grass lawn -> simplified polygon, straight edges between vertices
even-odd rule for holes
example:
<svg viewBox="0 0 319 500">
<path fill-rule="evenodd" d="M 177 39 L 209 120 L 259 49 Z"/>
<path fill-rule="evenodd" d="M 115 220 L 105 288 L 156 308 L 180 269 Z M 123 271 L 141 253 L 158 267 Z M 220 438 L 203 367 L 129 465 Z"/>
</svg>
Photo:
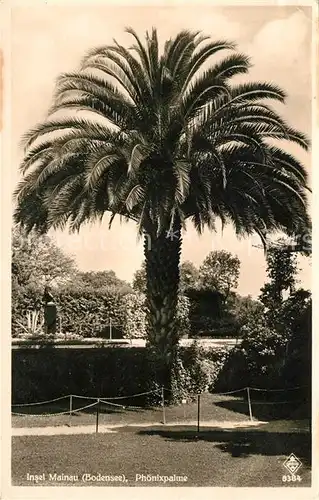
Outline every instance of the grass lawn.
<svg viewBox="0 0 319 500">
<path fill-rule="evenodd" d="M 309 433 L 276 432 L 272 423 L 256 428 L 236 430 L 204 429 L 197 438 L 195 430 L 186 426 L 169 427 L 153 426 L 149 429 L 134 427 L 122 427 L 109 434 L 95 434 L 58 436 L 25 436 L 13 438 L 12 457 L 12 484 L 18 486 L 36 485 L 27 479 L 27 474 L 39 475 L 44 474 L 45 478 L 37 483 L 38 486 L 93 486 L 121 485 L 128 486 L 163 486 L 164 482 L 146 482 L 136 481 L 136 474 L 170 476 L 174 474 L 180 476 L 187 476 L 187 482 L 167 482 L 165 486 L 231 486 L 236 487 L 251 486 L 310 486 L 310 437 Z M 286 473 L 282 463 L 292 452 L 300 458 L 303 464 L 300 470 L 301 482 L 291 483 L 282 483 L 282 476 Z M 93 475 L 124 475 L 127 482 L 82 482 L 82 475 L 86 473 Z M 49 481 L 49 473 L 78 476 L 78 481 Z"/>
<path fill-rule="evenodd" d="M 12 457 L 12 481 L 14 485 L 24 486 L 36 484 L 27 480 L 27 474 L 45 475 L 44 479 L 38 482 L 37 486 L 80 486 L 91 485 L 158 486 L 163 486 L 164 482 L 135 482 L 136 475 L 187 476 L 187 482 L 167 482 L 166 486 L 301 486 L 310 486 L 310 460 L 311 438 L 306 426 L 297 424 L 292 417 L 285 421 L 278 408 L 275 415 L 269 406 L 263 408 L 257 404 L 254 410 L 256 418 L 270 422 L 256 427 L 236 429 L 217 427 L 217 422 L 250 422 L 247 402 L 238 398 L 203 395 L 201 403 L 201 422 L 216 422 L 215 427 L 203 427 L 200 434 L 196 436 L 196 426 L 187 425 L 187 421 L 196 421 L 197 403 L 193 402 L 166 409 L 166 427 L 160 424 L 163 418 L 162 409 L 132 410 L 105 407 L 99 418 L 100 425 L 117 424 L 117 428 L 106 434 L 95 434 L 40 436 L 13 436 Z M 65 425 L 70 422 L 69 415 L 48 417 L 13 416 L 13 427 L 31 427 Z M 286 472 L 282 463 L 293 452 L 303 463 L 300 470 L 301 482 L 283 484 L 282 477 Z M 81 477 L 86 473 L 93 475 L 124 475 L 128 482 L 82 482 Z M 90 413 L 77 413 L 71 418 L 71 426 L 95 424 L 95 409 Z M 49 473 L 79 476 L 77 481 L 49 481 Z"/>
</svg>

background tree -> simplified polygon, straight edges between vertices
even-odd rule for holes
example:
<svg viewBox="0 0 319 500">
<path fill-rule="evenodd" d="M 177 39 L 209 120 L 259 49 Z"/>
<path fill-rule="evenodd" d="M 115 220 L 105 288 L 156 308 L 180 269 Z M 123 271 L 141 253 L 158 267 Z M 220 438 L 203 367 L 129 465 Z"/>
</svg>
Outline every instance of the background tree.
<svg viewBox="0 0 319 500">
<path fill-rule="evenodd" d="M 224 310 L 224 297 L 220 292 L 208 289 L 203 289 L 188 289 L 186 295 L 190 301 L 190 317 L 191 331 L 194 336 L 216 336 L 218 337 L 228 335 L 229 332 L 222 332 L 221 324 L 223 320 Z"/>
<path fill-rule="evenodd" d="M 141 268 L 135 272 L 133 277 L 132 286 L 134 290 L 141 293 L 145 293 L 146 291 L 146 265 L 144 260 L 141 267 Z"/>
<path fill-rule="evenodd" d="M 305 315 L 307 315 L 311 309 L 312 298 L 310 291 L 300 288 L 295 291 L 284 301 L 282 309 L 281 320 L 283 328 L 286 328 L 291 334 L 293 333 L 298 336 L 302 337 L 303 333 L 302 329 L 305 330 Z"/>
<path fill-rule="evenodd" d="M 190 261 L 183 261 L 180 266 L 180 290 L 182 293 L 190 289 L 196 289 L 199 285 L 199 272 L 195 265 Z"/>
<path fill-rule="evenodd" d="M 106 271 L 82 271 L 77 273 L 76 278 L 80 285 L 91 287 L 95 289 L 100 289 L 102 288 L 114 290 L 119 290 L 122 294 L 125 290 L 127 294 L 133 291 L 129 284 L 125 281 L 118 278 L 113 270 L 108 270 Z"/>
<path fill-rule="evenodd" d="M 161 368 L 158 373 L 159 382 L 169 385 L 177 357 L 178 336 L 176 318 L 179 283 L 179 268 L 183 229 L 188 218 L 200 233 L 207 227 L 214 231 L 216 219 L 233 225 L 237 234 L 242 236 L 257 233 L 263 240 L 268 233 L 279 230 L 292 234 L 298 233 L 310 223 L 307 211 L 307 173 L 298 160 L 281 148 L 279 140 L 291 141 L 306 149 L 309 141 L 302 133 L 291 128 L 266 102 L 271 99 L 284 103 L 285 93 L 275 85 L 261 82 L 237 84 L 235 77 L 249 73 L 250 62 L 246 56 L 235 51 L 235 45 L 227 41 L 213 41 L 197 32 L 182 31 L 166 42 L 161 54 L 156 29 L 147 34 L 144 45 L 133 29 L 127 29 L 135 41 L 130 51 L 117 43 L 91 50 L 85 57 L 78 72 L 64 74 L 59 77 L 49 118 L 24 136 L 25 154 L 21 167 L 24 176 L 16 191 L 18 205 L 15 214 L 16 221 L 23 223 L 28 231 L 35 227 L 45 233 L 51 227 L 78 230 L 84 222 L 102 218 L 106 211 L 111 212 L 111 223 L 116 215 L 135 221 L 140 234 L 145 234 L 145 250 L 147 286 L 148 334 Z M 213 63 L 210 58 L 226 50 L 231 52 Z M 89 111 L 83 119 L 77 111 Z"/>
<path fill-rule="evenodd" d="M 52 285 L 60 288 L 73 279 L 77 272 L 76 264 L 73 258 L 65 253 L 55 244 L 53 240 L 46 235 L 40 235 L 33 231 L 28 234 L 21 227 L 17 226 L 12 230 L 12 250 L 11 267 L 12 271 L 11 278 L 12 285 L 11 289 L 12 329 L 12 334 L 16 335 L 20 332 L 26 332 L 37 335 L 42 332 L 42 328 L 41 324 L 43 319 L 42 303 L 42 299 L 45 286 Z M 32 321 L 29 320 L 33 317 Z"/>
<path fill-rule="evenodd" d="M 15 227 L 12 236 L 12 259 L 11 263 L 12 269 L 12 280 L 19 286 L 24 286 L 31 285 L 43 289 L 45 285 L 63 283 L 74 277 L 74 275 L 77 271 L 75 260 L 64 252 L 46 235 L 40 235 L 33 231 L 28 234 L 20 227 Z"/>
<path fill-rule="evenodd" d="M 243 297 L 238 294 L 234 292 L 231 292 L 227 300 L 226 308 L 226 312 L 230 317 L 230 321 L 231 327 L 236 335 L 240 334 L 241 328 L 250 322 L 255 323 L 259 318 L 264 316 L 264 307 L 262 303 L 258 300 L 254 300 L 251 296 L 247 296 Z"/>
<path fill-rule="evenodd" d="M 267 268 L 268 282 L 261 289 L 260 300 L 266 308 L 265 314 L 269 323 L 274 326 L 276 322 L 280 321 L 281 310 L 284 300 L 284 292 L 289 295 L 295 291 L 297 280 L 297 254 L 293 252 L 281 245 L 279 241 L 270 246 L 267 252 L 266 258 L 267 262 Z"/>
<path fill-rule="evenodd" d="M 237 288 L 240 271 L 240 261 L 238 257 L 233 255 L 229 252 L 222 250 L 220 251 L 212 251 L 205 259 L 199 269 L 200 285 L 203 289 L 210 289 L 222 293 L 226 300 L 230 292 L 230 291 Z"/>
</svg>

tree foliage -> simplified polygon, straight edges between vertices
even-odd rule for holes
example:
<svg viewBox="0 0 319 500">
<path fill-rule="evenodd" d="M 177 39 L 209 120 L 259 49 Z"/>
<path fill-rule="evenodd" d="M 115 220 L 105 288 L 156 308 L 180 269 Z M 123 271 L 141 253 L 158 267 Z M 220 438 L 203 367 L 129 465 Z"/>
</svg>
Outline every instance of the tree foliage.
<svg viewBox="0 0 319 500">
<path fill-rule="evenodd" d="M 134 290 L 140 293 L 145 293 L 146 291 L 146 267 L 145 262 L 144 260 L 140 269 L 136 270 L 133 277 L 132 286 Z"/>
<path fill-rule="evenodd" d="M 248 321 L 244 322 L 241 327 L 242 342 L 228 357 L 216 385 L 219 390 L 232 390 L 238 385 L 265 388 L 274 388 L 295 387 L 300 388 L 299 393 L 285 395 L 286 399 L 297 395 L 301 401 L 307 402 L 302 411 L 309 415 L 310 409 L 309 405 L 311 389 L 311 294 L 308 290 L 296 289 L 296 274 L 297 270 L 295 253 L 283 246 L 274 244 L 267 254 L 267 267 L 269 282 L 262 289 L 261 300 L 262 304 L 255 302 Z M 288 295 L 283 295 L 287 289 Z"/>
<path fill-rule="evenodd" d="M 176 317 L 178 334 L 179 334 L 179 338 L 189 335 L 191 326 L 190 323 L 190 301 L 188 297 L 180 293 L 178 297 L 177 309 L 177 313 Z"/>
<path fill-rule="evenodd" d="M 194 289 L 198 288 L 199 284 L 199 272 L 195 265 L 190 261 L 183 261 L 180 266 L 180 289 L 183 293 L 189 289 Z"/>
<path fill-rule="evenodd" d="M 281 319 L 282 329 L 285 328 L 292 334 L 302 336 L 304 332 L 307 328 L 307 322 L 306 318 L 311 310 L 312 300 L 310 291 L 300 288 L 292 293 L 283 304 L 281 315 Z"/>
<path fill-rule="evenodd" d="M 128 283 L 118 278 L 113 270 L 108 270 L 106 271 L 82 271 L 77 273 L 76 278 L 79 286 L 87 287 L 91 287 L 96 289 L 107 288 L 113 290 L 121 290 L 121 293 L 125 292 L 127 293 L 132 291 L 132 290 Z"/>
<path fill-rule="evenodd" d="M 274 326 L 281 321 L 281 311 L 284 301 L 284 292 L 287 292 L 288 296 L 295 291 L 297 280 L 296 276 L 297 272 L 297 258 L 296 253 L 292 252 L 281 245 L 280 244 L 280 240 L 268 249 L 266 257 L 267 261 L 267 268 L 268 282 L 261 289 L 260 300 L 266 308 L 266 315 L 269 323 Z"/>
<path fill-rule="evenodd" d="M 13 229 L 12 240 L 12 259 L 11 263 L 12 273 L 12 280 L 18 286 L 30 286 L 44 288 L 45 285 L 52 284 L 64 283 L 71 279 L 77 271 L 75 260 L 64 252 L 54 243 L 52 239 L 45 235 L 40 235 L 33 231 L 28 234 L 22 228 L 17 226 Z"/>
<path fill-rule="evenodd" d="M 287 328 L 290 338 L 287 347 L 287 354 L 282 372 L 283 377 L 290 386 L 300 386 L 304 388 L 303 392 L 307 394 L 310 402 L 311 398 L 312 364 L 312 307 L 311 292 L 301 289 L 299 289 L 286 301 L 283 308 L 282 321 L 282 327 Z M 311 412 L 311 407 L 308 411 Z"/>
<path fill-rule="evenodd" d="M 209 289 L 220 292 L 226 299 L 230 292 L 230 291 L 237 288 L 240 270 L 240 261 L 238 257 L 233 255 L 229 252 L 221 250 L 222 251 L 212 251 L 204 260 L 199 269 L 200 284 L 203 289 Z"/>
<path fill-rule="evenodd" d="M 258 300 L 254 300 L 251 296 L 246 296 L 244 297 L 234 292 L 231 292 L 227 300 L 226 309 L 226 313 L 228 313 L 233 321 L 233 328 L 236 333 L 241 330 L 243 326 L 251 322 L 255 323 L 259 318 L 263 317 L 264 313 L 264 307 L 262 303 Z"/>
</svg>

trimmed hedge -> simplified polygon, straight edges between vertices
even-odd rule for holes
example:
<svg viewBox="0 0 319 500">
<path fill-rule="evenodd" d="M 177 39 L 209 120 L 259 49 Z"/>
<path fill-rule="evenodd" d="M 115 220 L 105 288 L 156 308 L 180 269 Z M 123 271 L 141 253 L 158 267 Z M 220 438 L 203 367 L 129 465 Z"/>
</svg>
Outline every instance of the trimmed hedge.
<svg viewBox="0 0 319 500">
<path fill-rule="evenodd" d="M 146 338 L 146 318 L 145 295 L 138 293 L 123 293 L 106 288 L 94 289 L 90 287 L 79 287 L 71 285 L 54 290 L 53 294 L 57 307 L 58 323 L 57 321 L 57 330 L 63 333 L 79 335 L 81 337 L 90 337 L 109 338 L 110 332 L 109 320 L 112 319 L 112 338 L 118 339 L 123 338 Z M 12 292 L 12 336 L 16 337 L 27 334 L 21 325 L 27 326 L 27 312 L 31 313 L 36 310 L 40 311 L 39 324 L 43 318 L 42 291 L 33 287 L 22 287 L 14 286 Z M 189 322 L 188 318 L 189 308 L 189 299 L 181 294 L 178 299 L 177 321 L 180 337 L 189 333 Z"/>
<path fill-rule="evenodd" d="M 109 337 L 109 327 L 108 320 L 112 318 L 112 338 L 123 338 L 123 328 L 126 318 L 121 304 L 122 298 L 121 294 L 115 294 L 106 289 L 95 290 L 90 288 L 65 287 L 54 291 L 54 296 L 57 307 L 57 314 L 61 321 L 62 332 L 65 333 L 77 334 L 83 337 Z M 23 331 L 18 323 L 26 324 L 26 317 L 27 311 L 40 310 L 42 316 L 42 307 L 41 303 L 42 295 L 42 291 L 29 287 L 25 287 L 18 290 L 14 290 L 13 296 L 12 319 L 12 334 L 14 338 Z M 59 332 L 60 323 L 59 319 L 57 326 Z"/>
<path fill-rule="evenodd" d="M 156 369 L 156 361 L 150 348 L 144 348 L 121 346 L 112 346 L 86 349 L 65 347 L 55 348 L 51 345 L 43 346 L 36 348 L 20 347 L 12 350 L 12 403 L 17 404 L 43 401 L 70 394 L 92 397 L 104 397 L 127 396 L 160 388 L 156 381 L 155 375 Z M 207 390 L 214 382 L 221 368 L 221 358 L 216 352 L 205 350 L 195 344 L 188 347 L 179 348 L 179 377 L 181 384 L 173 399 L 178 400 L 184 396 Z M 152 395 L 131 401 L 135 405 L 142 406 L 147 403 L 158 403 L 161 395 Z"/>
<path fill-rule="evenodd" d="M 69 348 L 61 348 L 57 349 L 48 346 L 37 349 L 24 348 L 14 349 L 12 353 L 12 404 L 43 401 L 65 395 L 72 394 L 84 396 L 103 397 L 127 396 L 151 390 L 156 388 L 148 351 L 144 348 L 132 348 L 114 347 L 85 349 Z"/>
</svg>

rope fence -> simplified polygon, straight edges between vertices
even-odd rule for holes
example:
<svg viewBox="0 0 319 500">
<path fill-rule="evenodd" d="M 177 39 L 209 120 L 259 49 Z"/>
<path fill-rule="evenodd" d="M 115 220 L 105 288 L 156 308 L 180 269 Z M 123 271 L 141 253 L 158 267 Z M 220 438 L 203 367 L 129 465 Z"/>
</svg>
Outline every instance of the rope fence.
<svg viewBox="0 0 319 500">
<path fill-rule="evenodd" d="M 62 411 L 38 413 L 24 413 L 12 411 L 12 416 L 37 417 L 47 417 L 69 415 L 69 426 L 71 426 L 73 416 L 88 409 L 96 407 L 96 432 L 98 432 L 99 421 L 100 415 L 103 411 L 103 405 L 112 409 L 106 413 L 129 411 L 144 411 L 149 409 L 162 411 L 162 424 L 166 425 L 168 414 L 171 408 L 165 401 L 165 395 L 172 390 L 163 387 L 163 388 L 135 394 L 128 396 L 104 397 L 97 397 L 77 395 L 71 394 L 39 402 L 12 404 L 12 409 L 18 408 L 49 405 L 58 401 L 69 400 L 68 409 Z M 250 421 L 255 420 L 253 413 L 253 407 L 256 405 L 283 405 L 304 403 L 306 399 L 274 401 L 263 401 L 252 399 L 251 395 L 254 391 L 266 393 L 280 393 L 302 389 L 308 386 L 298 386 L 281 389 L 266 389 L 249 387 L 217 393 L 203 393 L 193 394 L 192 397 L 188 397 L 188 403 L 197 399 L 197 416 L 193 407 L 192 412 L 193 419 L 197 418 L 197 432 L 200 432 L 200 419 L 205 417 L 204 413 L 205 405 L 202 409 L 201 400 L 202 396 L 210 397 L 214 405 L 221 406 L 225 405 L 225 398 L 218 401 L 214 401 L 217 397 L 230 396 L 230 402 L 234 405 L 246 405 L 247 410 L 243 412 L 249 416 Z M 152 394 L 158 394 L 160 406 L 154 407 L 137 406 L 125 404 L 124 400 L 130 400 L 134 398 Z M 83 406 L 77 408 L 75 403 L 76 399 L 81 400 L 93 401 Z M 186 420 L 186 408 L 187 399 L 183 399 L 182 404 L 184 412 L 180 416 Z M 242 414 L 242 410 L 231 410 L 238 411 Z M 243 396 L 235 396 L 240 394 L 241 392 Z"/>
<path fill-rule="evenodd" d="M 287 391 L 301 389 L 309 387 L 307 386 L 297 386 L 290 388 L 272 389 L 266 389 L 250 387 L 250 391 L 251 390 L 262 392 L 285 392 Z"/>
<path fill-rule="evenodd" d="M 18 413 L 12 412 L 12 415 L 25 416 L 43 417 L 61 415 L 66 414 L 70 414 L 70 410 L 67 411 L 50 413 L 38 414 L 32 414 Z M 91 404 L 90 404 L 75 410 L 72 410 L 72 413 L 75 413 L 94 406 L 98 403 L 96 402 Z"/>
<path fill-rule="evenodd" d="M 79 395 L 67 395 L 52 399 L 38 402 L 27 403 L 21 404 L 17 403 L 10 405 L 13 407 L 20 407 L 36 405 L 42 405 L 71 397 L 85 399 L 110 401 L 124 399 L 129 399 L 140 396 L 145 395 L 162 393 L 163 389 L 166 391 L 170 392 L 171 390 L 165 387 L 161 389 L 157 389 L 149 391 L 126 396 L 106 397 L 85 396 Z M 225 392 L 211 393 L 213 395 L 219 396 L 223 395 L 227 395 L 241 392 L 249 390 L 253 391 L 270 392 L 283 392 L 305 388 L 309 386 L 295 386 L 295 387 L 276 389 L 266 389 L 250 387 L 243 387 L 243 388 Z"/>
<path fill-rule="evenodd" d="M 260 415 L 260 410 L 257 411 L 256 406 L 263 407 L 268 407 L 282 405 L 295 405 L 303 403 L 307 400 L 307 398 L 300 399 L 300 395 L 298 399 L 272 401 L 253 399 L 251 394 L 255 391 L 259 393 L 272 393 L 270 394 L 296 391 L 302 389 L 308 388 L 308 386 L 296 386 L 292 387 L 275 389 L 269 389 L 250 387 L 245 387 L 238 389 L 229 391 L 212 393 L 209 394 L 215 405 L 227 407 L 225 404 L 225 400 L 216 401 L 217 398 L 224 396 L 229 396 L 232 398 L 230 408 L 232 407 L 232 411 L 236 411 L 236 407 L 239 405 L 247 408 L 247 412 L 243 412 L 248 415 L 251 422 L 259 420 L 255 418 L 253 409 L 255 408 L 255 414 Z M 200 419 L 204 417 L 202 409 L 201 398 L 205 393 L 199 393 L 196 395 L 197 399 L 197 426 L 199 430 Z M 171 390 L 167 388 L 163 388 L 163 391 L 171 392 Z M 239 395 L 242 392 L 241 401 L 237 395 Z M 186 419 L 186 412 L 184 409 L 184 416 Z M 263 408 L 265 413 L 267 409 Z M 237 410 L 241 413 L 243 413 L 241 410 Z M 185 404 L 188 401 L 184 400 Z"/>
<path fill-rule="evenodd" d="M 130 400 L 145 396 L 152 394 L 159 394 L 163 391 L 160 389 L 150 391 L 146 391 L 127 396 L 98 397 L 78 395 L 72 394 L 37 402 L 27 403 L 16 403 L 12 404 L 12 415 L 19 417 L 52 417 L 69 416 L 69 423 L 67 425 L 71 427 L 74 416 L 89 409 L 96 409 L 96 432 L 98 432 L 99 421 L 100 415 L 106 407 L 108 413 L 118 412 L 123 413 L 123 410 L 134 411 L 143 411 L 147 409 L 147 407 L 127 404 Z M 54 407 L 57 402 L 64 401 L 66 402 L 62 406 L 62 411 L 41 411 L 43 407 L 52 406 Z M 39 413 L 30 413 L 27 411 L 23 414 L 20 409 L 24 408 L 27 410 L 35 406 L 40 409 Z M 86 404 L 77 408 L 76 400 L 90 402 Z M 63 408 L 67 403 L 68 409 Z"/>
<path fill-rule="evenodd" d="M 65 395 L 67 396 L 63 396 L 49 400 L 40 402 L 36 402 L 23 404 L 14 404 L 11 406 L 16 407 L 21 407 L 38 405 L 42 405 L 44 404 L 53 402 L 68 398 L 71 396 L 69 395 Z"/>
</svg>

